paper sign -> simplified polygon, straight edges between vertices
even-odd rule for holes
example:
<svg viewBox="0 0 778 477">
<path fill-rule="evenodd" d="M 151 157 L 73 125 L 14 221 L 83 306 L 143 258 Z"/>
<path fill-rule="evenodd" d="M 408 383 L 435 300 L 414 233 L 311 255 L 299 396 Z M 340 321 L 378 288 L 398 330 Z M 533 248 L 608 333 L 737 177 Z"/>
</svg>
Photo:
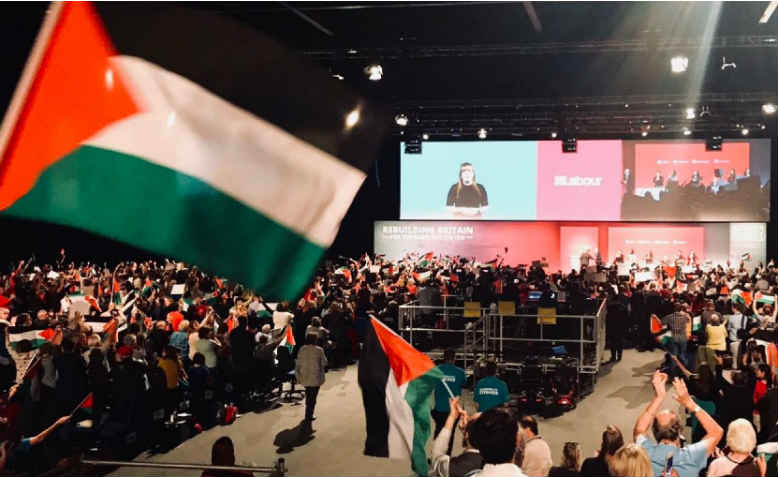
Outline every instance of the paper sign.
<svg viewBox="0 0 778 477">
<path fill-rule="evenodd" d="M 637 272 L 635 275 L 635 282 L 639 283 L 642 282 L 650 281 L 652 280 L 654 276 L 653 272 Z"/>
<path fill-rule="evenodd" d="M 630 264 L 619 263 L 618 265 L 617 263 L 617 275 L 620 276 L 629 276 L 630 272 Z"/>
<path fill-rule="evenodd" d="M 50 271 L 47 275 L 47 278 L 56 280 L 59 276 L 59 273 L 54 271 Z"/>
<path fill-rule="evenodd" d="M 481 315 L 480 302 L 474 302 L 470 301 L 464 303 L 464 311 L 463 316 L 466 318 L 480 318 Z"/>
<path fill-rule="evenodd" d="M 515 302 L 511 301 L 498 301 L 498 313 L 501 315 L 515 315 Z"/>
<path fill-rule="evenodd" d="M 538 307 L 538 314 L 537 323 L 547 325 L 557 325 L 556 311 L 556 307 L 550 307 L 546 308 L 542 307 Z"/>
<path fill-rule="evenodd" d="M 176 284 L 172 286 L 171 295 L 183 295 L 185 291 L 186 284 Z"/>
</svg>

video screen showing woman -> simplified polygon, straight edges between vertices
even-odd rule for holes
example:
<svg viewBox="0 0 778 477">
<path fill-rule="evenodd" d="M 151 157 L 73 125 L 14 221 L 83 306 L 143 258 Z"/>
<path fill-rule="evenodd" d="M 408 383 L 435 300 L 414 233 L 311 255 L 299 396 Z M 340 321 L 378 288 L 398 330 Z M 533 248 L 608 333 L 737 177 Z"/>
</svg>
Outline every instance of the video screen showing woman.
<svg viewBox="0 0 778 477">
<path fill-rule="evenodd" d="M 488 202 L 487 193 L 483 185 L 477 183 L 474 169 L 471 163 L 465 162 L 460 165 L 459 176 L 459 181 L 450 187 L 448 194 L 446 204 L 447 208 L 452 212 L 454 216 L 463 217 L 481 217 L 488 207 Z"/>
</svg>

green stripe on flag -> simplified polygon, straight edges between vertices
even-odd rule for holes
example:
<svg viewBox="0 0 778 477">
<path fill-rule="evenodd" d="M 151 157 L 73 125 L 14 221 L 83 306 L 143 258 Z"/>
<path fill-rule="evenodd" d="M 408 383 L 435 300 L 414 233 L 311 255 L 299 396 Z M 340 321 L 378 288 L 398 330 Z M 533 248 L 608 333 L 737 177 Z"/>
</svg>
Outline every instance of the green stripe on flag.
<svg viewBox="0 0 778 477">
<path fill-rule="evenodd" d="M 430 424 L 431 396 L 437 383 L 443 378 L 443 373 L 436 367 L 409 382 L 405 394 L 405 399 L 412 411 L 414 418 L 413 446 L 411 452 L 411 460 L 412 468 L 418 475 L 427 476 L 428 472 L 427 456 L 425 447 L 430 435 Z"/>
<path fill-rule="evenodd" d="M 33 189 L 3 213 L 8 215 L 45 221 L 85 229 L 163 255 L 196 264 L 205 270 L 235 279 L 273 298 L 294 299 L 302 292 L 324 251 L 323 247 L 266 217 L 259 212 L 195 178 L 131 155 L 91 146 L 82 146 L 50 167 L 41 175 Z"/>
</svg>

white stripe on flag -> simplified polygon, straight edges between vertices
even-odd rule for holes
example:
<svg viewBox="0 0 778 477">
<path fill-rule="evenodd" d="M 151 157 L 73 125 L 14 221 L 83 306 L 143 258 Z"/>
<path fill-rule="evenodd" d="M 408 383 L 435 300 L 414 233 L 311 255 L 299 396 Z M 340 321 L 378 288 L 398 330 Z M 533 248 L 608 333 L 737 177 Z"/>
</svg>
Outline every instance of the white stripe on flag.
<svg viewBox="0 0 778 477">
<path fill-rule="evenodd" d="M 408 383 L 400 387 L 397 386 L 395 377 L 392 370 L 390 369 L 386 386 L 386 407 L 389 420 L 389 430 L 387 438 L 388 444 L 389 458 L 394 459 L 405 459 L 410 460 L 413 446 L 414 422 L 413 412 L 405 399 L 405 393 L 407 389 Z"/>
<path fill-rule="evenodd" d="M 130 154 L 201 180 L 250 207 L 276 222 L 320 245 L 328 246 L 335 237 L 342 219 L 366 176 L 362 171 L 326 153 L 279 128 L 229 103 L 189 80 L 139 58 L 121 56 L 112 58 L 112 63 L 126 80 L 135 100 L 141 105 L 143 112 L 111 124 L 88 140 L 86 144 Z"/>
</svg>

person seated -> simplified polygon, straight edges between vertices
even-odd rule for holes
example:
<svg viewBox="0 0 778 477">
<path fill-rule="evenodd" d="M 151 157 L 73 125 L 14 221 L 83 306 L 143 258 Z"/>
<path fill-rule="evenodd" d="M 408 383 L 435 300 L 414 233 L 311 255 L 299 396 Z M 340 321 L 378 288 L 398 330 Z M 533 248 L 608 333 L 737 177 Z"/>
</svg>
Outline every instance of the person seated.
<svg viewBox="0 0 778 477">
<path fill-rule="evenodd" d="M 469 439 L 470 429 L 474 424 L 476 416 L 469 418 L 459 403 L 460 397 L 449 398 L 449 414 L 442 428 L 433 442 L 431 458 L 432 464 L 431 475 L 441 477 L 463 477 L 483 468 L 484 461 L 478 450 L 472 446 Z M 459 421 L 459 427 L 462 432 L 462 442 L 463 452 L 459 456 L 451 457 L 449 443 L 453 436 L 457 421 Z"/>
<path fill-rule="evenodd" d="M 635 443 L 630 443 L 618 449 L 608 461 L 609 471 L 609 475 L 615 477 L 654 477 L 654 468 L 648 455 L 644 449 Z"/>
<path fill-rule="evenodd" d="M 718 457 L 709 464 L 707 472 L 707 477 L 716 477 L 734 475 L 740 476 L 763 477 L 766 472 L 766 463 L 764 457 L 754 458 L 752 454 L 757 444 L 756 433 L 752 424 L 744 419 L 737 419 L 729 424 L 726 436 L 726 447 L 723 454 Z"/>
<path fill-rule="evenodd" d="M 215 466 L 235 466 L 235 449 L 232 441 L 228 436 L 223 436 L 214 442 L 212 449 L 212 453 L 211 464 Z M 250 477 L 254 475 L 250 471 L 232 470 L 213 470 L 207 469 L 202 472 L 201 477 Z"/>
<path fill-rule="evenodd" d="M 539 435 L 538 424 L 535 418 L 531 416 L 523 416 L 519 421 L 520 432 L 524 441 L 524 456 L 522 464 L 523 470 L 530 476 L 547 476 L 552 466 L 552 460 L 550 448 L 546 441 Z"/>
<path fill-rule="evenodd" d="M 558 467 L 552 467 L 547 475 L 550 477 L 576 477 L 580 475 L 581 461 L 581 446 L 576 442 L 566 442 L 563 448 L 563 459 L 562 464 Z"/>
<path fill-rule="evenodd" d="M 608 465 L 612 457 L 624 444 L 623 436 L 620 430 L 615 425 L 608 425 L 602 435 L 602 439 L 600 448 L 595 457 L 588 458 L 583 461 L 580 472 L 582 476 L 603 477 L 607 477 L 610 475 Z"/>
<path fill-rule="evenodd" d="M 471 443 L 480 453 L 483 459 L 484 465 L 481 471 L 472 475 L 476 477 L 527 477 L 520 467 L 514 463 L 518 443 L 521 439 L 517 420 L 506 408 L 497 407 L 482 413 L 469 429 L 469 438 Z"/>
</svg>

